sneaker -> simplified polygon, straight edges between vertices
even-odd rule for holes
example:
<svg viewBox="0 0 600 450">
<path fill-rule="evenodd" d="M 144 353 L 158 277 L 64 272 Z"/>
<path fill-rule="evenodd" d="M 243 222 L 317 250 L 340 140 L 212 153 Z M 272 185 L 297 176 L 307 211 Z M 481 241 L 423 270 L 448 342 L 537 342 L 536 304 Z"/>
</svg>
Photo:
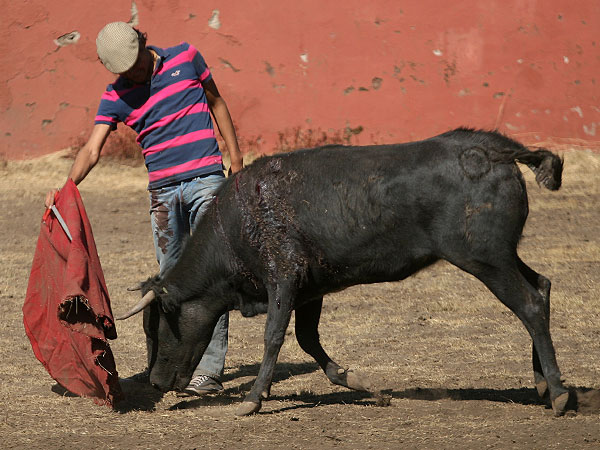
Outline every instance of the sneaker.
<svg viewBox="0 0 600 450">
<path fill-rule="evenodd" d="M 193 378 L 188 385 L 182 392 L 183 394 L 199 396 L 206 394 L 219 392 L 224 389 L 221 383 L 217 380 L 206 375 L 200 375 Z"/>
</svg>

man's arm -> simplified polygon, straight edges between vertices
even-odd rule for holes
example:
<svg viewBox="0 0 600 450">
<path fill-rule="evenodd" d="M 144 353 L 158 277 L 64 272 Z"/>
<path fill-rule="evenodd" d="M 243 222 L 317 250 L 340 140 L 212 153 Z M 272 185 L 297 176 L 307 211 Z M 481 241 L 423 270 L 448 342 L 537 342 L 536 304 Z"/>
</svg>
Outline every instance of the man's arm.
<svg viewBox="0 0 600 450">
<path fill-rule="evenodd" d="M 93 129 L 90 137 L 87 143 L 80 149 L 70 170 L 68 177 L 77 185 L 83 180 L 99 160 L 101 151 L 107 138 L 111 131 L 110 125 L 104 124 L 96 124 Z M 54 197 L 58 189 L 53 189 L 46 194 L 45 204 L 48 209 L 54 204 Z"/>
<path fill-rule="evenodd" d="M 210 80 L 203 82 L 203 87 L 206 93 L 208 105 L 214 118 L 220 133 L 226 144 L 229 152 L 231 163 L 231 172 L 235 173 L 241 170 L 243 166 L 243 158 L 239 148 L 237 138 L 231 117 L 225 100 L 221 97 L 214 80 Z"/>
</svg>

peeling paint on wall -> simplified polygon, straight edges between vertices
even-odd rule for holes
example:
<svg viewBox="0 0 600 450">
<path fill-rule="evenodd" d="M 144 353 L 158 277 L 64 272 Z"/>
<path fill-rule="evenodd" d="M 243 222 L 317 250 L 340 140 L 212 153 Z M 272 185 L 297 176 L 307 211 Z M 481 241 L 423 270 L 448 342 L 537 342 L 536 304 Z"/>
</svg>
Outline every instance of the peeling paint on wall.
<svg viewBox="0 0 600 450">
<path fill-rule="evenodd" d="M 131 8 L 131 15 L 130 19 L 127 23 L 133 27 L 137 27 L 139 24 L 139 15 L 137 6 L 135 2 L 136 1 L 132 1 Z"/>
<path fill-rule="evenodd" d="M 72 31 L 72 32 L 62 35 L 58 37 L 53 41 L 56 46 L 61 47 L 65 46 L 66 45 L 76 44 L 79 40 L 81 36 L 79 32 L 77 31 Z"/>
<path fill-rule="evenodd" d="M 275 70 L 271 65 L 269 62 L 265 61 L 265 70 L 271 77 L 275 76 Z"/>
<path fill-rule="evenodd" d="M 227 60 L 223 58 L 219 58 L 219 59 L 225 67 L 226 67 L 230 69 L 234 72 L 240 72 L 240 69 L 239 69 L 235 67 Z"/>
<path fill-rule="evenodd" d="M 272 0 L 201 3 L 190 0 L 140 0 L 111 3 L 110 8 L 64 0 L 8 2 L 0 37 L 11 44 L 0 55 L 4 75 L 0 79 L 0 151 L 20 158 L 62 149 L 91 129 L 99 99 L 112 76 L 102 69 L 95 54 L 95 36 L 106 22 L 125 19 L 149 34 L 149 43 L 165 47 L 187 40 L 202 52 L 230 110 L 241 142 L 258 152 L 276 149 L 280 130 L 323 130 L 329 136 L 352 136 L 353 143 L 393 142 L 424 138 L 461 125 L 499 130 L 534 143 L 552 136 L 597 142 L 600 131 L 600 62 L 597 32 L 600 27 L 600 7 L 593 1 L 545 0 L 519 0 L 466 0 L 462 2 L 405 2 L 401 11 L 395 0 L 363 2 L 299 0 L 282 6 Z M 350 134 L 359 122 L 363 132 Z"/>
<path fill-rule="evenodd" d="M 208 21 L 208 26 L 216 30 L 220 29 L 221 25 L 220 18 L 220 11 L 216 9 L 212 11 L 212 15 Z"/>
<path fill-rule="evenodd" d="M 580 118 L 583 118 L 583 114 L 582 110 L 580 106 L 576 106 L 576 107 L 571 108 L 571 112 L 572 111 L 576 113 L 577 113 Z"/>
<path fill-rule="evenodd" d="M 594 137 L 596 136 L 596 129 L 599 124 L 594 122 L 592 122 L 589 126 L 585 125 L 583 125 L 583 129 L 586 135 L 588 135 Z"/>
</svg>

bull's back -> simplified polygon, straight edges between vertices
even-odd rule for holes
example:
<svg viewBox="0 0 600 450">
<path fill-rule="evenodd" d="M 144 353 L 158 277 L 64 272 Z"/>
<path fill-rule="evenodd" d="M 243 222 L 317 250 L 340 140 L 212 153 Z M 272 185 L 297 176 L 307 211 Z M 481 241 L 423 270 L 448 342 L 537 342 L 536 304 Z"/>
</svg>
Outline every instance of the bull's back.
<svg viewBox="0 0 600 450">
<path fill-rule="evenodd" d="M 276 260 L 288 271 L 304 271 L 308 279 L 331 288 L 341 288 L 347 285 L 401 279 L 440 258 L 448 258 L 451 253 L 490 250 L 482 247 L 483 235 L 498 226 L 516 245 L 525 217 L 522 213 L 515 215 L 512 211 L 526 209 L 526 198 L 520 173 L 514 164 L 495 165 L 488 160 L 485 153 L 472 146 L 436 139 L 421 142 L 384 146 L 350 147 L 332 146 L 283 154 L 261 159 L 240 175 L 235 188 L 252 223 L 243 226 L 253 236 L 250 240 L 258 249 L 259 257 Z"/>
</svg>

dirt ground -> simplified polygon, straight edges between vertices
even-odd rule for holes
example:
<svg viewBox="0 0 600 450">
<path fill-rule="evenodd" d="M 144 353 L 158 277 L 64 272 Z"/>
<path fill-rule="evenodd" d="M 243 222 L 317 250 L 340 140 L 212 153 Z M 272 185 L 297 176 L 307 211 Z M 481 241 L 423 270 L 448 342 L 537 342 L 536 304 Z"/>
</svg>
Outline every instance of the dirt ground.
<svg viewBox="0 0 600 450">
<path fill-rule="evenodd" d="M 364 393 L 353 392 L 331 385 L 316 364 L 297 346 L 291 326 L 277 366 L 271 398 L 256 416 L 238 418 L 233 412 L 256 375 L 262 355 L 264 316 L 246 319 L 236 312 L 231 314 L 230 341 L 223 395 L 183 400 L 172 393 L 162 395 L 145 386 L 123 385 L 129 398 L 114 410 L 64 393 L 35 358 L 23 327 L 21 313 L 47 189 L 62 185 L 72 161 L 57 154 L 30 162 L 0 162 L 0 230 L 0 397 L 0 448 L 310 448 L 551 448 L 600 448 L 600 413 L 582 402 L 579 411 L 557 419 L 537 398 L 532 381 L 530 339 L 521 324 L 479 281 L 443 262 L 402 282 L 360 286 L 326 297 L 320 330 L 325 349 L 342 365 L 370 374 L 373 384 L 389 396 L 379 399 Z M 519 254 L 532 267 L 553 282 L 551 330 L 565 384 L 591 396 L 600 385 L 600 154 L 583 151 L 565 151 L 564 187 L 557 193 L 539 189 L 526 168 L 531 211 Z M 92 224 L 114 311 L 123 312 L 139 299 L 125 289 L 157 271 L 149 223 L 145 168 L 104 162 L 79 186 Z M 121 378 L 143 371 L 146 356 L 140 315 L 117 324 L 118 340 L 110 342 Z"/>
</svg>

